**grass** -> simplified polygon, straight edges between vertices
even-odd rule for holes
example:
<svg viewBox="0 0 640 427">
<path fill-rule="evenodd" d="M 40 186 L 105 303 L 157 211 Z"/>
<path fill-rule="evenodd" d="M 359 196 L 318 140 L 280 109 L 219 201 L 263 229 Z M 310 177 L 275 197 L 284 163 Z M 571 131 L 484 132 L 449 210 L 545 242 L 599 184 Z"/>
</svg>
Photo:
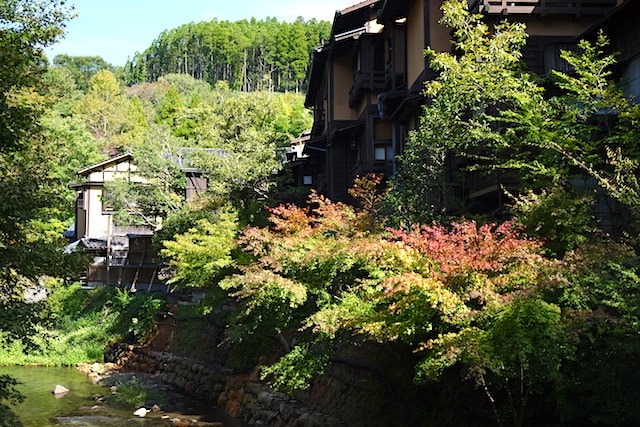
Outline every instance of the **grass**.
<svg viewBox="0 0 640 427">
<path fill-rule="evenodd" d="M 59 285 L 52 287 L 46 306 L 40 314 L 46 321 L 39 325 L 30 336 L 12 340 L 8 334 L 0 332 L 0 364 L 11 365 L 72 366 L 82 362 L 102 361 L 105 346 L 109 342 L 117 341 L 132 332 L 141 338 L 151 329 L 156 314 L 163 306 L 163 301 L 155 296 L 147 294 L 134 295 L 122 290 L 104 287 L 89 291 L 81 289 L 79 283 L 66 286 Z"/>
</svg>

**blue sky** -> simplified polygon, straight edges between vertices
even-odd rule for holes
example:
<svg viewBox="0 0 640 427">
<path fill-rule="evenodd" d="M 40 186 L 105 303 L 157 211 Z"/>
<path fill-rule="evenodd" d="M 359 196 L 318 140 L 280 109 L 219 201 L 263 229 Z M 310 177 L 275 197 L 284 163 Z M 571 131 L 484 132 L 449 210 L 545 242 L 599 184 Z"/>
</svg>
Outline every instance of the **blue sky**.
<svg viewBox="0 0 640 427">
<path fill-rule="evenodd" d="M 234 21 L 244 19 L 274 17 L 281 21 L 293 22 L 300 15 L 306 20 L 315 19 L 332 21 L 336 10 L 341 10 L 359 2 L 359 0 L 69 0 L 68 4 L 74 4 L 77 16 L 68 23 L 66 36 L 63 40 L 45 50 L 50 60 L 57 54 L 68 54 L 74 56 L 100 56 L 113 65 L 122 65 L 138 51 L 142 53 L 163 30 L 170 29 L 192 22 L 209 21 L 213 19 Z"/>
</svg>

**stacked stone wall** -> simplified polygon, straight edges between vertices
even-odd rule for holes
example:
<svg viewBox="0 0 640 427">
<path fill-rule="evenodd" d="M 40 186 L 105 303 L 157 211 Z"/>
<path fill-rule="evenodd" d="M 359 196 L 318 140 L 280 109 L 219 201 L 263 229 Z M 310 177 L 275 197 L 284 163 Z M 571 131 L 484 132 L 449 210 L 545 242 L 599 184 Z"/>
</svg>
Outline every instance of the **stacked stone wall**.
<svg viewBox="0 0 640 427">
<path fill-rule="evenodd" d="M 105 354 L 105 361 L 115 363 L 128 370 L 148 373 L 156 375 L 164 382 L 196 398 L 210 402 L 225 410 L 230 415 L 241 418 L 249 425 L 259 425 L 279 427 L 343 427 L 349 424 L 328 415 L 315 411 L 284 394 L 275 392 L 252 376 L 246 375 L 233 375 L 231 370 L 193 359 L 177 356 L 170 353 L 154 351 L 141 347 L 119 343 L 108 348 Z"/>
</svg>

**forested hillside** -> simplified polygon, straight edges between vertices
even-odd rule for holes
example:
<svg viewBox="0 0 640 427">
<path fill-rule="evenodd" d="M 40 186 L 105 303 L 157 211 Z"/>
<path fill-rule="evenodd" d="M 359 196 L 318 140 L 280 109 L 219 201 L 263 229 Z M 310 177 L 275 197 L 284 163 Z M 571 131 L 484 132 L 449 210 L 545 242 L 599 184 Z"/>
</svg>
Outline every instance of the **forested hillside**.
<svg viewBox="0 0 640 427">
<path fill-rule="evenodd" d="M 313 20 L 305 21 L 300 17 L 294 23 L 280 22 L 274 18 L 263 20 L 219 21 L 215 19 L 209 22 L 191 23 L 161 33 L 148 49 L 142 53 L 138 53 L 125 65 L 125 79 L 128 85 L 144 82 L 152 82 L 169 73 L 189 74 L 195 78 L 204 80 L 211 84 L 221 80 L 227 81 L 232 89 L 247 91 L 265 90 L 272 91 L 306 91 L 306 72 L 310 58 L 310 51 L 321 44 L 329 36 L 330 22 Z"/>
</svg>

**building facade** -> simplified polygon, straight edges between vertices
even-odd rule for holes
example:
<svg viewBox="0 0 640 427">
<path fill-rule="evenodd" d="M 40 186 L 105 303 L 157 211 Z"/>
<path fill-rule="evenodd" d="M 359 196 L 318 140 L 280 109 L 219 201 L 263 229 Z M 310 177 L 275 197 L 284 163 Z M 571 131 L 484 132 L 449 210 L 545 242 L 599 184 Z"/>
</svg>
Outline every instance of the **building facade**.
<svg viewBox="0 0 640 427">
<path fill-rule="evenodd" d="M 402 153 L 409 131 L 418 127 L 421 108 L 427 100 L 423 94 L 424 83 L 436 77 L 423 53 L 426 47 L 442 52 L 451 52 L 451 29 L 440 25 L 442 0 L 366 0 L 335 13 L 330 41 L 314 50 L 309 76 L 309 89 L 304 104 L 314 112 L 314 121 L 304 152 L 307 157 L 305 165 L 300 168 L 315 188 L 335 201 L 351 201 L 347 192 L 356 176 L 374 172 L 389 177 L 397 171 L 396 156 Z M 631 1 L 611 0 L 584 0 L 573 2 L 554 0 L 469 0 L 469 11 L 483 14 L 488 25 L 504 19 L 525 23 L 529 37 L 522 57 L 528 69 L 544 77 L 553 69 L 566 71 L 568 66 L 560 57 L 560 50 L 576 49 L 578 40 L 594 29 L 602 27 L 606 20 Z M 451 182 L 451 192 L 469 206 L 500 205 L 502 177 L 470 172 L 461 180 Z M 634 16 L 628 26 L 637 33 L 637 13 L 619 15 L 625 17 Z M 638 60 L 629 62 L 627 74 L 640 72 Z M 638 43 L 639 37 L 620 39 L 620 43 Z"/>
</svg>

